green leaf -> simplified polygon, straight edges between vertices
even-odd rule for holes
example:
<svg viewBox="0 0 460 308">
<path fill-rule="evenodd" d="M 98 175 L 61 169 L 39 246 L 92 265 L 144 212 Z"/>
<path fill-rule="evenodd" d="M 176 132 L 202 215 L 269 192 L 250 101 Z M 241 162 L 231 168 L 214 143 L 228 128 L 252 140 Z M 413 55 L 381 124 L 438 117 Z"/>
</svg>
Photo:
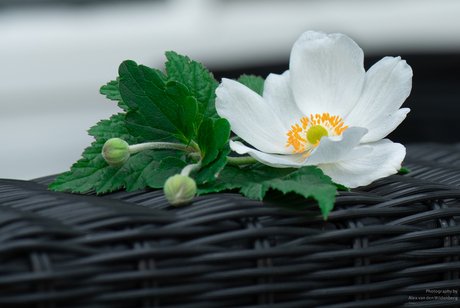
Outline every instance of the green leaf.
<svg viewBox="0 0 460 308">
<path fill-rule="evenodd" d="M 337 183 L 334 182 L 334 184 L 338 190 L 349 191 L 351 190 L 347 187 L 341 184 Z"/>
<path fill-rule="evenodd" d="M 103 144 L 107 140 L 113 138 L 119 138 L 124 140 L 130 144 L 135 143 L 137 141 L 129 132 L 126 127 L 125 121 L 124 121 L 126 113 L 120 113 L 111 116 L 109 120 L 102 120 L 88 130 L 88 134 L 92 136 Z"/>
<path fill-rule="evenodd" d="M 202 161 L 202 166 L 205 166 L 215 159 L 218 155 L 220 150 L 227 142 L 230 136 L 230 125 L 228 120 L 221 118 L 215 121 L 207 117 L 203 122 L 198 132 L 197 141 L 201 151 Z"/>
<path fill-rule="evenodd" d="M 198 187 L 197 195 L 231 189 L 239 188 L 239 192 L 250 198 L 262 199 L 269 189 L 275 189 L 284 193 L 293 192 L 303 195 L 306 198 L 312 197 L 317 201 L 324 217 L 327 218 L 328 213 L 332 210 L 337 192 L 337 188 L 328 176 L 324 175 L 321 170 L 313 166 L 307 166 L 299 169 L 285 168 L 274 168 L 259 163 L 243 168 L 228 166 L 223 169 L 216 181 Z"/>
<path fill-rule="evenodd" d="M 104 95 L 109 99 L 113 100 L 118 101 L 118 106 L 124 110 L 125 112 L 129 111 L 129 108 L 123 100 L 122 100 L 119 89 L 119 77 L 117 77 L 117 80 L 108 82 L 107 84 L 102 86 L 100 89 L 100 93 Z"/>
<path fill-rule="evenodd" d="M 167 157 L 161 161 L 157 169 L 152 172 L 147 179 L 147 185 L 153 188 L 162 188 L 166 180 L 173 175 L 181 173 L 182 169 L 188 165 L 184 160 L 174 157 Z M 227 162 L 227 156 L 231 150 L 227 143 L 219 152 L 217 158 L 207 165 L 203 167 L 198 171 L 190 174 L 190 177 L 194 178 L 198 185 L 215 181 L 219 173 L 225 166 Z"/>
<path fill-rule="evenodd" d="M 245 85 L 252 90 L 262 96 L 264 88 L 264 80 L 263 78 L 259 76 L 249 75 L 241 75 L 237 81 Z"/>
<path fill-rule="evenodd" d="M 231 150 L 227 142 L 223 148 L 219 150 L 217 158 L 194 174 L 190 175 L 194 178 L 198 185 L 215 181 L 223 168 L 224 168 L 227 162 L 227 156 Z"/>
<path fill-rule="evenodd" d="M 398 170 L 398 173 L 401 174 L 407 174 L 411 172 L 410 170 L 404 168 L 400 168 L 400 170 Z"/>
<path fill-rule="evenodd" d="M 218 119 L 219 117 L 216 112 L 215 105 L 215 90 L 218 86 L 218 82 L 214 78 L 212 74 L 200 63 L 195 61 L 191 61 L 189 57 L 180 55 L 173 51 L 165 52 L 168 60 L 165 64 L 167 73 L 170 80 L 174 80 L 186 85 L 189 90 L 191 95 L 196 98 L 198 105 L 198 109 L 197 116 L 195 120 L 195 125 L 198 130 L 202 121 L 206 118 Z"/>
<path fill-rule="evenodd" d="M 197 102 L 190 94 L 186 86 L 176 81 L 165 81 L 166 76 L 161 71 L 149 68 L 142 65 L 138 65 L 133 61 L 125 61 L 120 66 L 119 70 L 120 78 L 119 87 L 121 96 L 123 100 L 131 110 L 127 114 L 125 119 L 129 132 L 134 136 L 142 137 L 142 140 L 153 141 L 166 141 L 173 142 L 179 140 L 187 145 L 190 142 L 194 134 L 194 123 L 197 112 Z"/>
<path fill-rule="evenodd" d="M 70 171 L 62 173 L 54 182 L 50 184 L 49 189 L 59 191 L 86 192 L 93 189 L 98 193 L 109 192 L 124 187 L 129 191 L 140 189 L 147 186 L 146 180 L 151 171 L 157 169 L 162 159 L 172 156 L 179 157 L 183 154 L 176 151 L 143 151 L 132 155 L 126 163 L 120 168 L 114 167 L 107 164 L 101 154 L 105 141 L 111 138 L 120 138 L 131 144 L 138 142 L 128 131 L 124 120 L 125 114 L 118 114 L 111 117 L 110 120 L 103 120 L 91 128 L 88 132 L 98 139 L 91 146 L 86 148 L 82 155 L 84 157 L 79 160 L 72 166 Z"/>
<path fill-rule="evenodd" d="M 228 144 L 228 140 L 230 136 L 230 125 L 227 119 L 221 118 L 215 121 L 210 118 L 205 118 L 198 131 L 197 142 L 201 150 L 202 162 L 202 168 L 197 173 L 193 175 L 198 185 L 204 183 L 214 181 L 219 173 L 225 166 L 227 162 L 227 155 L 231 152 Z"/>
<path fill-rule="evenodd" d="M 147 185 L 153 188 L 163 188 L 164 184 L 168 178 L 176 174 L 180 174 L 182 170 L 187 164 L 186 162 L 176 157 L 165 157 L 160 163 L 157 169 L 153 172 L 151 172 L 147 178 Z"/>
</svg>

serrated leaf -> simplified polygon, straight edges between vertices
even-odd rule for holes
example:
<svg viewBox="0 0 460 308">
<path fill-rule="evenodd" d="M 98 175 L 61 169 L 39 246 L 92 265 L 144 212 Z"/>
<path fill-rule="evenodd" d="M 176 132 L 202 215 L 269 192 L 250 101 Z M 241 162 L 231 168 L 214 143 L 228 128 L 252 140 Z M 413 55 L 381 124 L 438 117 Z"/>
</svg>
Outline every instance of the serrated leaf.
<svg viewBox="0 0 460 308">
<path fill-rule="evenodd" d="M 167 73 L 170 80 L 175 80 L 180 82 L 187 86 L 192 96 L 196 98 L 198 105 L 198 109 L 197 116 L 195 120 L 195 125 L 198 130 L 202 121 L 206 118 L 219 119 L 215 107 L 215 90 L 218 86 L 218 82 L 214 78 L 212 74 L 200 63 L 195 61 L 191 61 L 189 57 L 180 55 L 173 51 L 170 51 L 165 53 L 168 60 L 165 64 Z"/>
<path fill-rule="evenodd" d="M 152 69 L 142 65 L 138 65 L 133 61 L 126 61 L 121 64 L 119 69 L 120 79 L 119 85 L 121 97 L 131 110 L 127 114 L 125 120 L 129 131 L 132 135 L 141 137 L 145 140 L 150 141 L 166 141 L 173 142 L 179 140 L 187 145 L 190 142 L 194 134 L 194 123 L 197 112 L 197 102 L 190 94 L 186 86 L 176 81 L 171 81 L 165 82 L 165 76 L 161 71 Z"/>
<path fill-rule="evenodd" d="M 146 187 L 146 180 L 151 171 L 159 167 L 160 161 L 167 157 L 173 156 L 178 157 L 182 155 L 179 151 L 143 151 L 132 155 L 126 163 L 120 168 L 114 167 L 107 164 L 101 154 L 105 141 L 111 138 L 120 138 L 131 144 L 138 142 L 127 130 L 124 120 L 125 114 L 118 114 L 111 117 L 110 120 L 103 120 L 91 128 L 88 132 L 98 139 L 91 146 L 86 148 L 82 155 L 84 157 L 79 160 L 72 166 L 70 171 L 62 173 L 54 182 L 50 184 L 49 189 L 59 191 L 86 192 L 93 189 L 98 193 L 109 192 L 124 187 L 129 191 L 140 189 Z"/>
<path fill-rule="evenodd" d="M 158 167 L 155 171 L 150 173 L 146 181 L 147 185 L 153 188 L 163 188 L 164 184 L 168 178 L 176 174 L 180 174 L 181 170 L 188 164 L 186 162 L 176 157 L 165 157 L 160 163 Z"/>
<path fill-rule="evenodd" d="M 262 96 L 264 88 L 264 80 L 263 78 L 259 76 L 249 75 L 241 75 L 237 81 L 245 85 L 252 90 Z"/>
<path fill-rule="evenodd" d="M 198 171 L 196 174 L 191 174 L 194 178 L 198 185 L 215 181 L 219 175 L 221 171 L 225 166 L 227 162 L 227 156 L 231 150 L 227 142 L 227 144 L 219 150 L 217 158 Z"/>
<path fill-rule="evenodd" d="M 228 166 L 223 169 L 215 182 L 199 186 L 197 193 L 198 195 L 230 189 L 234 189 L 239 188 L 239 192 L 250 198 L 262 199 L 269 189 L 277 189 L 285 194 L 289 192 L 294 192 L 302 195 L 306 198 L 312 197 L 317 201 L 324 217 L 327 218 L 328 213 L 332 210 L 337 192 L 336 187 L 329 177 L 323 174 L 321 170 L 313 166 L 307 166 L 299 169 L 285 168 L 274 168 L 258 163 L 251 166 L 242 168 L 232 166 Z"/>
<path fill-rule="evenodd" d="M 205 166 L 214 160 L 218 155 L 220 150 L 227 142 L 230 136 L 230 125 L 227 119 L 220 118 L 215 121 L 207 117 L 203 122 L 198 131 L 197 142 L 199 146 L 201 151 L 202 161 L 202 166 Z"/>
<path fill-rule="evenodd" d="M 323 173 L 320 169 L 313 166 L 306 167 L 303 167 L 283 178 L 270 181 L 270 188 L 276 189 L 282 191 L 283 193 L 294 192 L 298 193 L 306 197 L 313 197 L 318 203 L 322 213 L 325 219 L 334 206 L 335 199 L 335 195 L 337 195 L 337 190 L 335 185 L 329 177 L 323 174 Z"/>
<path fill-rule="evenodd" d="M 101 86 L 100 91 L 101 94 L 106 95 L 107 98 L 109 99 L 118 101 L 122 99 L 121 98 L 119 91 L 118 84 L 118 80 L 119 78 L 116 80 L 109 81 L 106 85 Z"/>
<path fill-rule="evenodd" d="M 130 134 L 126 127 L 125 121 L 125 113 L 120 113 L 111 116 L 109 120 L 102 120 L 88 130 L 88 134 L 92 136 L 102 144 L 109 139 L 114 138 L 120 138 L 124 140 L 130 144 L 136 143 L 137 139 Z"/>
<path fill-rule="evenodd" d="M 124 110 L 125 112 L 129 111 L 129 108 L 122 99 L 119 90 L 119 77 L 117 77 L 117 80 L 108 82 L 107 84 L 102 86 L 100 89 L 100 93 L 104 95 L 109 99 L 113 100 L 118 101 L 118 106 Z"/>
</svg>

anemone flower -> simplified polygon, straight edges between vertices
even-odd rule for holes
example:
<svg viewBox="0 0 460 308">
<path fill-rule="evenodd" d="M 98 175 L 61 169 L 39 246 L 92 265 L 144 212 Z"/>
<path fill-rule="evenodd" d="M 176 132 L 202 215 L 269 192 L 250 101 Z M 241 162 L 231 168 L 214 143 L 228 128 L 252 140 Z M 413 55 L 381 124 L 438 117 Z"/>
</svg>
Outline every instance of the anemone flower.
<svg viewBox="0 0 460 308">
<path fill-rule="evenodd" d="M 409 109 L 400 107 L 410 93 L 412 84 L 412 68 L 399 57 L 385 57 L 376 63 L 366 72 L 363 66 L 363 51 L 354 41 L 345 35 L 337 33 L 328 35 L 322 32 L 307 31 L 296 41 L 291 51 L 289 70 L 280 75 L 271 74 L 265 79 L 263 97 L 239 82 L 224 78 L 216 91 L 216 108 L 219 115 L 230 122 L 232 131 L 247 143 L 230 141 L 231 149 L 240 154 L 248 154 L 257 160 L 267 165 L 281 168 L 299 168 L 303 166 L 314 165 L 319 168 L 335 182 L 352 188 L 368 184 L 377 179 L 397 173 L 405 156 L 405 147 L 384 138 L 404 120 Z"/>
</svg>

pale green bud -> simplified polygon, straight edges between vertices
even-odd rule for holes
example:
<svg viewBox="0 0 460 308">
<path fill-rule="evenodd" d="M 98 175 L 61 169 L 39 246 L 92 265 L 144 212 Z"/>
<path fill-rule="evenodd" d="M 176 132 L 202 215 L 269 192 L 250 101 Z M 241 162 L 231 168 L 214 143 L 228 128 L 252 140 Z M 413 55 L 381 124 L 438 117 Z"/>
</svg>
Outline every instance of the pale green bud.
<svg viewBox="0 0 460 308">
<path fill-rule="evenodd" d="M 184 176 L 179 174 L 176 174 L 166 180 L 164 187 L 164 192 L 167 199 L 171 205 L 178 206 L 185 205 L 191 202 L 196 195 L 197 187 L 196 183 L 193 179 L 188 176 Z"/>
<path fill-rule="evenodd" d="M 108 164 L 112 165 L 110 166 L 120 167 L 129 159 L 130 155 L 129 144 L 125 141 L 121 139 L 117 138 L 113 138 L 106 141 L 103 147 L 102 151 L 102 155 Z"/>
</svg>

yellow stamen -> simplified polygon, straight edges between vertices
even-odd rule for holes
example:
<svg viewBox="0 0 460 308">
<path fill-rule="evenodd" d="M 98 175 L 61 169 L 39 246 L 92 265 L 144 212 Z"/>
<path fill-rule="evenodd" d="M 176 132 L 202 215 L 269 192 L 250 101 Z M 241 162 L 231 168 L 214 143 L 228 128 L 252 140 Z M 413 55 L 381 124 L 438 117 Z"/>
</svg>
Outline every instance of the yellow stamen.
<svg viewBox="0 0 460 308">
<path fill-rule="evenodd" d="M 293 146 L 294 148 L 293 153 L 299 153 L 308 152 L 302 156 L 307 157 L 313 149 L 319 145 L 320 139 L 324 136 L 337 136 L 342 134 L 344 130 L 349 127 L 344 125 L 343 119 L 336 115 L 331 117 L 328 113 L 310 115 L 310 117 L 304 117 L 300 119 L 301 126 L 297 123 L 291 126 L 292 129 L 287 133 L 288 138 L 286 147 Z"/>
</svg>

